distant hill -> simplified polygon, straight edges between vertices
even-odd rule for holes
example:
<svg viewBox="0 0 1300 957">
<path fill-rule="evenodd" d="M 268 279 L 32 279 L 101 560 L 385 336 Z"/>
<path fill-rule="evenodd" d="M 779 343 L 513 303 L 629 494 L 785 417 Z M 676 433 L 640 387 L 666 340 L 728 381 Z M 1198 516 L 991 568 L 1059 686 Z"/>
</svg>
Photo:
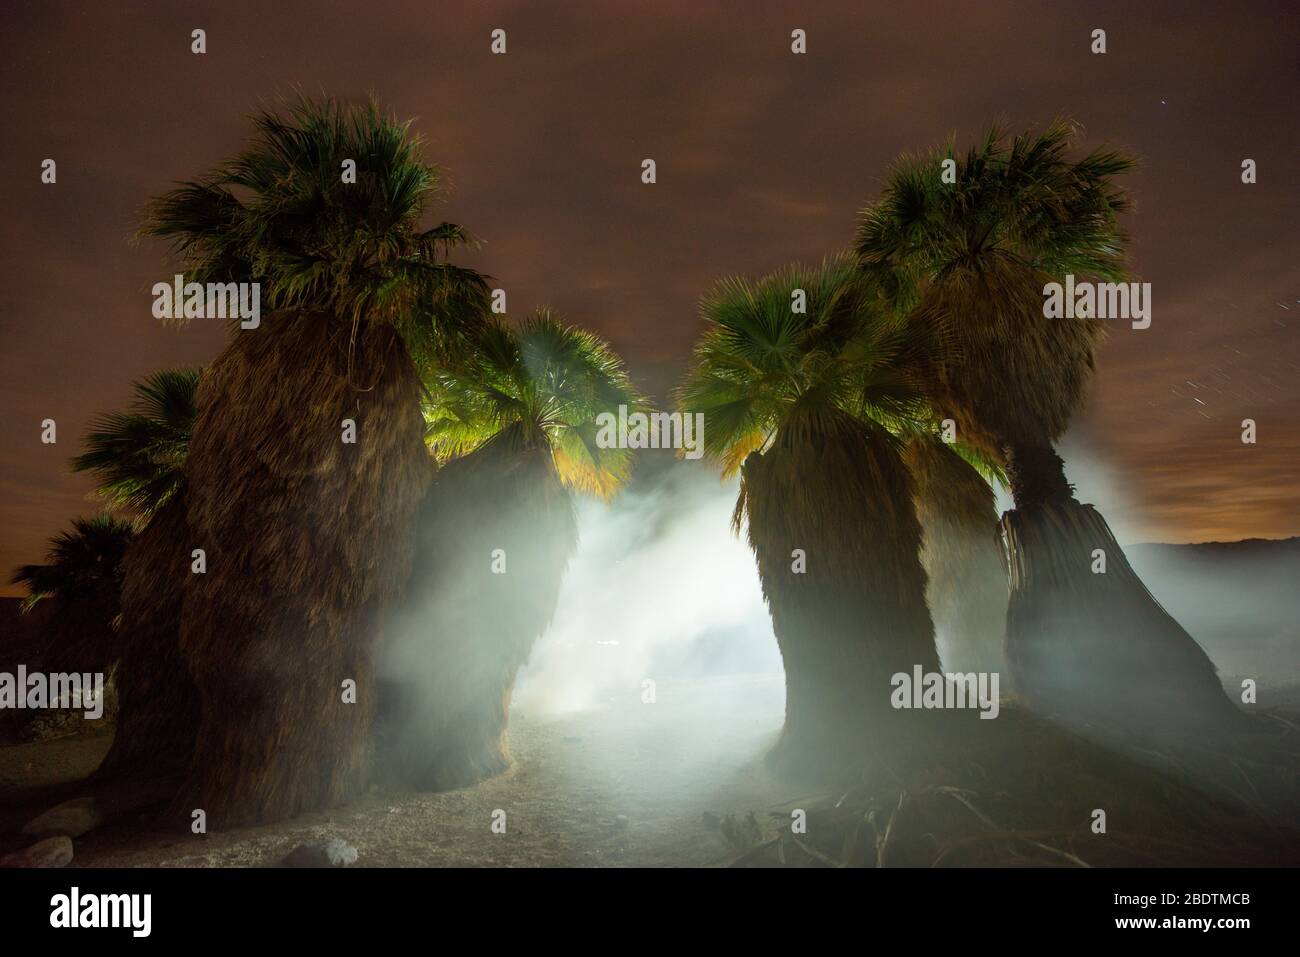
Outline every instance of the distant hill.
<svg viewBox="0 0 1300 957">
<path fill-rule="evenodd" d="M 1135 554 L 1156 556 L 1162 554 L 1184 559 L 1212 561 L 1265 559 L 1271 561 L 1300 561 L 1300 537 L 1282 539 L 1266 539 L 1254 538 L 1228 542 L 1217 541 L 1187 544 L 1143 543 L 1125 547 L 1131 561 L 1135 560 Z"/>
<path fill-rule="evenodd" d="M 1189 544 L 1138 544 L 1124 549 L 1131 564 L 1163 606 L 1195 636 L 1225 674 L 1258 677 L 1262 682 L 1300 676 L 1300 537 L 1275 540 L 1259 539 Z"/>
</svg>

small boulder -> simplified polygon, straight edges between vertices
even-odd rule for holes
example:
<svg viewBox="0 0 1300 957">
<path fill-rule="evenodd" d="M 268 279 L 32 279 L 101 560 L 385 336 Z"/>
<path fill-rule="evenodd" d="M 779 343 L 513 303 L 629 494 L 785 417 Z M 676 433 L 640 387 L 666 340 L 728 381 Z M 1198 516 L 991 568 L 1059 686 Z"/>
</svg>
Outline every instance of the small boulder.
<svg viewBox="0 0 1300 957">
<path fill-rule="evenodd" d="M 358 850 L 340 839 L 334 838 L 323 841 L 300 845 L 296 848 L 280 862 L 279 866 L 291 868 L 315 868 L 346 867 L 356 862 L 358 858 Z"/>
<path fill-rule="evenodd" d="M 68 836 L 57 836 L 42 840 L 23 850 L 15 852 L 0 858 L 0 868 L 61 868 L 71 863 L 73 856 L 73 844 Z"/>
<path fill-rule="evenodd" d="M 23 827 L 22 834 L 39 838 L 59 836 L 76 837 L 82 836 L 102 823 L 103 817 L 97 808 L 93 796 L 71 800 L 60 804 L 38 816 Z"/>
<path fill-rule="evenodd" d="M 50 710 L 41 712 L 20 728 L 18 735 L 19 740 L 30 743 L 44 742 L 76 734 L 82 730 L 85 723 L 83 712 L 68 710 Z"/>
</svg>

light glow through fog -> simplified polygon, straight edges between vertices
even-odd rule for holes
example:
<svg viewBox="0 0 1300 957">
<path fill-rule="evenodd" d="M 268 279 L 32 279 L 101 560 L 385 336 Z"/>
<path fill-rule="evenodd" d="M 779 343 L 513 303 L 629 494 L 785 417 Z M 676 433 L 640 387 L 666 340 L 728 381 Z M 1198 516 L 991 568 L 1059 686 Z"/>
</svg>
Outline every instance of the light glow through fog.
<svg viewBox="0 0 1300 957">
<path fill-rule="evenodd" d="M 737 483 L 722 484 L 702 469 L 682 465 L 651 491 L 626 493 L 610 505 L 584 500 L 579 506 L 580 545 L 565 578 L 553 624 L 535 647 L 530 664 L 520 673 L 515 702 L 538 712 L 586 709 L 611 698 L 641 695 L 643 679 L 660 680 L 724 673 L 781 674 L 781 663 L 752 554 L 744 540 L 731 532 L 730 520 L 737 496 Z"/>
</svg>

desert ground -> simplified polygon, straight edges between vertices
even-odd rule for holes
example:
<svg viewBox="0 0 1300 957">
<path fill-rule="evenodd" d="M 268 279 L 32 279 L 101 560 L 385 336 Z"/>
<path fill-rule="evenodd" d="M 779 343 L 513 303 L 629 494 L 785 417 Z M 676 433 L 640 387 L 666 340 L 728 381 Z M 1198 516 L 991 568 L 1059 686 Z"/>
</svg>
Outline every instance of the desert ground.
<svg viewBox="0 0 1300 957">
<path fill-rule="evenodd" d="M 127 817 L 75 840 L 75 867 L 273 866 L 297 845 L 337 837 L 358 849 L 358 867 L 489 866 L 704 866 L 727 863 L 734 856 L 720 826 L 729 815 L 746 821 L 751 810 L 766 829 L 769 809 L 800 796 L 767 774 L 761 756 L 780 728 L 783 691 L 780 676 L 665 682 L 652 706 L 635 697 L 568 714 L 532 714 L 522 703 L 513 714 L 509 742 L 514 764 L 509 772 L 474 787 L 436 794 L 374 790 L 357 804 L 272 825 L 201 836 L 148 829 Z M 76 792 L 65 788 L 94 769 L 111 742 L 111 732 L 0 747 L 2 847 L 8 850 L 23 819 Z M 493 811 L 506 811 L 506 833 L 492 833 Z M 744 715 L 751 721 L 718 720 L 727 714 Z"/>
</svg>

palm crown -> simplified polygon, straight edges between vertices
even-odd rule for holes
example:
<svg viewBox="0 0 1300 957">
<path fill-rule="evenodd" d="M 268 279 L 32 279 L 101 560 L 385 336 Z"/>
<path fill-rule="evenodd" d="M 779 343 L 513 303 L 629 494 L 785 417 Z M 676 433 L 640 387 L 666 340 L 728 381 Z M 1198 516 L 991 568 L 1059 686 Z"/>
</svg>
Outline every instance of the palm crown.
<svg viewBox="0 0 1300 957">
<path fill-rule="evenodd" d="M 410 134 L 409 125 L 381 113 L 374 103 L 361 107 L 299 98 L 288 105 L 283 116 L 264 110 L 254 116 L 255 137 L 247 148 L 198 181 L 184 183 L 150 203 L 141 234 L 169 238 L 184 259 L 189 281 L 258 281 L 267 285 L 266 300 L 272 308 L 315 308 L 352 321 L 386 321 L 397 327 L 415 355 L 439 345 L 438 337 L 459 333 L 481 310 L 487 288 L 480 274 L 444 261 L 449 249 L 471 241 L 465 229 L 449 222 L 423 229 L 421 219 L 442 185 L 441 170 L 423 160 L 421 139 Z M 344 163 L 355 162 L 355 182 L 344 182 Z"/>
<path fill-rule="evenodd" d="M 642 403 L 617 356 L 601 338 L 567 323 L 545 309 L 525 319 L 517 329 L 498 319 L 489 320 L 471 337 L 472 348 L 464 359 L 437 371 L 428 378 L 429 401 L 426 407 L 428 445 L 441 463 L 469 453 L 492 442 L 511 442 L 522 448 L 548 449 L 561 480 L 570 488 L 608 498 L 626 481 L 631 469 L 631 453 L 625 448 L 601 448 L 596 441 L 600 413 L 617 414 L 620 404 L 633 411 Z"/>
<path fill-rule="evenodd" d="M 93 597 L 103 585 L 111 585 L 114 595 L 120 586 L 120 562 L 133 536 L 131 523 L 107 515 L 73 519 L 73 530 L 62 532 L 52 539 L 46 565 L 21 565 L 11 580 L 13 584 L 26 584 L 30 593 L 22 604 L 22 611 L 26 611 L 43 598 L 52 597 L 75 602 Z"/>
<path fill-rule="evenodd" d="M 1117 222 L 1128 203 L 1111 178 L 1134 169 L 1134 160 L 1113 150 L 1097 150 L 1074 162 L 1067 158 L 1075 130 L 1059 121 L 1041 133 L 1024 133 L 1009 139 L 1001 129 L 992 127 L 981 143 L 959 158 L 952 147 L 902 158 L 891 171 L 882 198 L 862 213 L 855 249 L 864 273 L 877 282 L 892 306 L 940 334 L 948 349 L 932 367 L 927 389 L 947 413 L 966 411 L 962 423 L 968 435 L 984 434 L 991 450 L 1008 440 L 1057 438 L 1083 397 L 1104 329 L 1099 319 L 1049 320 L 1043 314 L 1043 286 L 1068 274 L 1108 281 L 1124 280 L 1127 238 Z M 943 161 L 955 162 L 955 183 L 942 182 Z"/>
<path fill-rule="evenodd" d="M 1112 184 L 1111 177 L 1133 170 L 1134 160 L 1114 150 L 1097 150 L 1073 163 L 1066 156 L 1076 130 L 1060 120 L 1041 133 L 1026 132 L 1009 139 L 1001 128 L 992 126 L 980 144 L 958 158 L 952 142 L 939 151 L 901 157 L 892 170 L 881 200 L 863 212 L 855 248 L 864 268 L 873 273 L 903 306 L 914 304 L 928 281 L 943 279 L 954 270 L 987 268 L 998 259 L 1057 276 L 1072 272 L 1117 281 L 1125 276 L 1124 254 L 1127 238 L 1117 225 L 1117 216 L 1129 207 L 1124 193 Z M 955 184 L 943 183 L 940 173 L 944 159 L 955 161 Z"/>
<path fill-rule="evenodd" d="M 862 281 L 848 257 L 838 255 L 816 268 L 791 266 L 758 280 L 733 278 L 722 281 L 702 301 L 701 310 L 706 329 L 695 351 L 693 367 L 677 396 L 682 408 L 705 413 L 705 452 L 720 462 L 725 476 L 737 473 L 749 453 L 765 448 L 780 427 L 798 413 L 836 410 L 892 431 L 923 428 L 928 413 L 914 372 L 934 348 L 928 331 L 900 320 L 883 307 L 873 289 Z M 794 309 L 798 290 L 805 295 L 804 311 Z"/>
<path fill-rule="evenodd" d="M 200 372 L 195 369 L 177 369 L 158 372 L 134 384 L 135 400 L 131 411 L 111 413 L 97 418 L 84 441 L 86 451 L 72 460 L 73 470 L 94 472 L 99 480 L 97 492 L 113 506 L 130 509 L 147 520 L 184 490 L 183 470 L 197 410 L 195 398 Z"/>
</svg>

